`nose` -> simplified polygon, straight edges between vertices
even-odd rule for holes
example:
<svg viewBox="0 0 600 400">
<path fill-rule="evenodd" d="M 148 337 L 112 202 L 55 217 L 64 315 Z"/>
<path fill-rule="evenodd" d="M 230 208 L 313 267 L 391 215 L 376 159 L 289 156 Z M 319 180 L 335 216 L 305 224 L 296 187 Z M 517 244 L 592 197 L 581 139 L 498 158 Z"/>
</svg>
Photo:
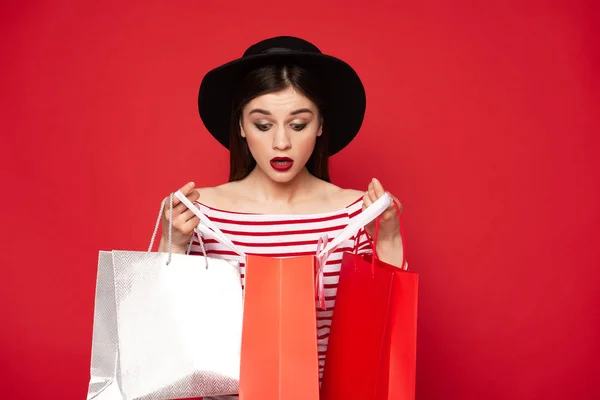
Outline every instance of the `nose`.
<svg viewBox="0 0 600 400">
<path fill-rule="evenodd" d="M 281 126 L 274 130 L 273 143 L 273 149 L 281 151 L 287 150 L 291 148 L 291 143 L 289 135 L 286 131 L 285 127 Z"/>
</svg>

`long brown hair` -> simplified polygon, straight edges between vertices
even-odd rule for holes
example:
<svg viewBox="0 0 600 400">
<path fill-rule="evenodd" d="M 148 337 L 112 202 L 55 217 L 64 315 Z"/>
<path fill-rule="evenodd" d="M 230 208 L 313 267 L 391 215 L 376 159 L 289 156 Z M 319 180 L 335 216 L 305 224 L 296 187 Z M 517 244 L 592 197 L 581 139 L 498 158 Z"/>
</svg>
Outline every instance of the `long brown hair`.
<svg viewBox="0 0 600 400">
<path fill-rule="evenodd" d="M 252 71 L 242 80 L 233 98 L 230 132 L 230 171 L 229 182 L 243 179 L 249 175 L 256 165 L 245 139 L 241 137 L 240 124 L 243 108 L 253 99 L 264 94 L 275 93 L 292 87 L 310 100 L 317 106 L 323 127 L 321 136 L 317 137 L 314 149 L 306 165 L 308 171 L 316 177 L 329 182 L 327 132 L 324 116 L 326 112 L 322 98 L 319 84 L 307 70 L 297 66 L 287 65 L 271 65 L 258 68 Z"/>
</svg>

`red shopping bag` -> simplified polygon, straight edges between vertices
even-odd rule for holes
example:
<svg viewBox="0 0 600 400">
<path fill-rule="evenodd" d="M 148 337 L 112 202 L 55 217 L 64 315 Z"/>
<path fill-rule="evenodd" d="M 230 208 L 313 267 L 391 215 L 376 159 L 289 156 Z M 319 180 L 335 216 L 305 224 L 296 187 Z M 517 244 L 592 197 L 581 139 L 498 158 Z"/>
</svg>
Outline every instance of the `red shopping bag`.
<svg viewBox="0 0 600 400">
<path fill-rule="evenodd" d="M 345 399 L 400 400 L 414 400 L 415 395 L 418 275 L 378 260 L 374 245 L 372 257 L 345 252 L 343 257 L 326 358 L 320 399 L 329 400 Z"/>
<path fill-rule="evenodd" d="M 252 255 L 246 256 L 244 315 L 242 337 L 240 386 L 240 400 L 319 400 L 319 385 L 315 298 L 315 256 L 307 256 L 281 259 Z"/>
</svg>

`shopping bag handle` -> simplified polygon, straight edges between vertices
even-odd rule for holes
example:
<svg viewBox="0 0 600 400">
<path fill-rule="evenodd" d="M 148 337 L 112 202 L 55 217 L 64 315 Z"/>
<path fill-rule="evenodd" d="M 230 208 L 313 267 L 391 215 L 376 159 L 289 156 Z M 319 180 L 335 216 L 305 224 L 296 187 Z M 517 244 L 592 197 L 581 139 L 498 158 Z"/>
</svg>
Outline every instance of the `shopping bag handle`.
<svg viewBox="0 0 600 400">
<path fill-rule="evenodd" d="M 343 242 L 351 238 L 361 230 L 365 226 L 381 215 L 392 204 L 392 198 L 387 192 L 386 193 L 350 221 L 348 225 L 332 240 L 325 246 L 317 251 L 317 258 L 322 258 L 327 256 L 337 249 Z"/>
<path fill-rule="evenodd" d="M 166 264 L 169 265 L 171 261 L 172 255 L 172 224 L 173 202 L 173 194 L 171 193 L 169 197 L 169 211 L 170 215 L 168 229 L 168 258 Z M 154 231 L 151 238 L 150 244 L 148 248 L 148 252 L 149 254 L 152 250 L 160 223 L 167 199 L 166 197 L 161 203 L 161 205 L 155 225 Z M 206 266 L 208 269 L 208 257 L 202 240 L 200 236 L 198 235 L 199 242 L 206 262 Z M 188 245 L 186 253 L 187 254 L 191 253 L 190 252 L 193 240 L 193 234 Z"/>
<path fill-rule="evenodd" d="M 350 222 L 330 243 L 326 234 L 320 237 L 317 245 L 316 260 L 316 288 L 319 304 L 321 309 L 325 309 L 324 282 L 324 268 L 329 257 L 343 242 L 351 238 L 372 221 L 380 216 L 390 206 L 392 199 L 390 195 L 386 193 L 350 221 Z"/>
<path fill-rule="evenodd" d="M 174 195 L 201 220 L 196 229 L 205 234 L 214 236 L 220 243 L 228 247 L 239 255 L 245 258 L 245 253 L 231 242 L 219 228 L 215 226 L 213 222 L 205 215 L 179 190 Z"/>
<path fill-rule="evenodd" d="M 403 221 L 401 215 L 401 209 L 399 204 L 397 200 L 391 199 L 396 209 L 399 225 L 400 235 L 400 239 L 402 244 L 403 250 L 402 261 L 400 265 L 402 269 L 407 270 L 408 268 L 406 261 L 406 251 L 404 229 Z M 370 243 L 373 253 L 371 269 L 374 276 L 374 270 L 375 262 L 379 260 L 376 248 L 378 240 L 381 220 L 381 216 L 378 216 L 376 220 L 376 227 L 373 240 L 368 236 L 370 235 L 365 235 Z M 359 253 L 358 252 L 358 235 L 355 242 L 355 254 Z"/>
</svg>

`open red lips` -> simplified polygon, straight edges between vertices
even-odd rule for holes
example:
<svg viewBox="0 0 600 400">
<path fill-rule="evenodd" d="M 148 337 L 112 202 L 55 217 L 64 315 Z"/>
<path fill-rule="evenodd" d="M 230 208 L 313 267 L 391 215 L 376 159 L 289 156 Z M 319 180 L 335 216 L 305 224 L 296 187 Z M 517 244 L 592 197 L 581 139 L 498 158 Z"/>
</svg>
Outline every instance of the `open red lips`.
<svg viewBox="0 0 600 400">
<path fill-rule="evenodd" d="M 287 157 L 276 157 L 272 159 L 271 159 L 270 163 L 273 169 L 277 171 L 282 172 L 289 170 L 293 165 L 294 161 L 291 159 Z"/>
</svg>

